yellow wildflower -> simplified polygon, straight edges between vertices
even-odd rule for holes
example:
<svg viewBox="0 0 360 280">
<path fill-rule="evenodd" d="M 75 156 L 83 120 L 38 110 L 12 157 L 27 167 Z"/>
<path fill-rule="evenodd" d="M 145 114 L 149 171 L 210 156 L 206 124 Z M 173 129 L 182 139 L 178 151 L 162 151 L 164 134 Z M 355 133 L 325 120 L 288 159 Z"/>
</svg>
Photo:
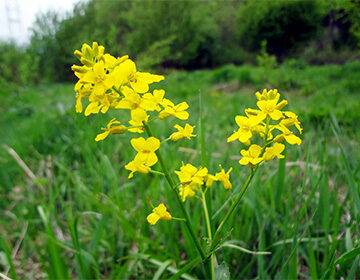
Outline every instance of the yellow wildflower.
<svg viewBox="0 0 360 280">
<path fill-rule="evenodd" d="M 243 116 L 236 116 L 235 119 L 236 122 L 239 127 L 239 129 L 233 133 L 229 138 L 228 136 L 227 142 L 231 142 L 237 140 L 238 140 L 243 143 L 247 143 L 251 138 L 253 136 L 253 132 L 259 131 L 258 130 L 258 128 L 257 128 L 263 119 L 264 118 L 262 118 L 258 116 L 251 116 L 247 117 Z"/>
<path fill-rule="evenodd" d="M 301 139 L 297 136 L 285 126 L 283 125 L 279 125 L 275 127 L 282 132 L 281 134 L 277 135 L 274 139 L 275 142 L 280 142 L 284 140 L 284 138 L 286 142 L 292 145 L 299 145 L 302 143 Z"/>
<path fill-rule="evenodd" d="M 181 120 L 186 120 L 189 118 L 189 114 L 186 110 L 190 107 L 189 106 L 186 102 L 182 102 L 176 105 L 174 105 L 174 103 L 169 100 L 164 98 L 163 104 L 164 108 L 160 113 L 159 116 L 162 119 L 171 116 L 173 116 Z"/>
<path fill-rule="evenodd" d="M 264 160 L 267 161 L 274 159 L 275 157 L 280 159 L 285 157 L 281 154 L 284 150 L 285 149 L 285 145 L 280 143 L 276 143 L 271 147 L 267 147 L 263 155 Z"/>
<path fill-rule="evenodd" d="M 149 85 L 155 82 L 159 82 L 164 79 L 164 76 L 151 74 L 144 72 L 138 72 L 135 64 L 132 60 L 128 59 L 122 63 L 117 67 L 115 71 L 117 76 L 122 78 L 121 84 L 128 82 L 134 91 L 138 93 L 145 93 L 149 91 Z"/>
<path fill-rule="evenodd" d="M 116 120 L 116 118 L 112 118 L 114 119 L 110 120 L 106 127 L 101 129 L 105 131 L 104 132 L 97 135 L 95 139 L 95 141 L 99 141 L 103 140 L 110 134 L 119 134 L 124 133 L 127 129 L 124 125 L 120 125 L 120 121 Z"/>
<path fill-rule="evenodd" d="M 301 134 L 303 130 L 301 126 L 301 124 L 299 120 L 298 121 L 298 116 L 294 113 L 290 111 L 285 111 L 283 112 L 286 117 L 287 118 L 282 119 L 279 124 L 284 126 L 287 127 L 294 125 L 299 132 Z"/>
<path fill-rule="evenodd" d="M 282 119 L 283 114 L 280 110 L 285 106 L 287 105 L 287 101 L 285 100 L 283 100 L 279 103 L 278 104 L 276 99 L 271 99 L 269 100 L 261 100 L 257 101 L 257 105 L 261 111 L 262 112 L 258 115 L 261 115 L 265 117 L 268 116 L 272 119 L 275 120 L 279 120 L 281 117 Z"/>
<path fill-rule="evenodd" d="M 116 108 L 119 109 L 125 109 L 134 110 L 140 108 L 143 110 L 148 111 L 154 111 L 156 108 L 157 104 L 151 100 L 142 98 L 141 96 L 132 89 L 128 87 L 125 86 L 121 88 L 121 91 L 124 97 L 117 103 Z"/>
<path fill-rule="evenodd" d="M 173 141 L 177 141 L 184 138 L 191 139 L 191 137 L 195 137 L 197 135 L 192 134 L 194 129 L 194 127 L 186 123 L 184 127 L 179 126 L 181 125 L 176 124 L 175 126 L 174 124 L 174 128 L 178 130 L 178 131 L 171 134 L 169 138 Z"/>
<path fill-rule="evenodd" d="M 165 95 L 165 91 L 163 90 L 154 90 L 152 94 L 150 93 L 146 93 L 142 96 L 143 100 L 145 100 L 154 106 L 154 110 L 159 111 L 162 109 L 160 108 L 162 107 L 158 106 L 163 104 L 163 100 Z"/>
<path fill-rule="evenodd" d="M 106 90 L 110 89 L 115 83 L 116 82 L 115 78 L 111 73 L 109 74 L 107 73 L 104 62 L 102 61 L 98 61 L 100 62 L 95 63 L 91 71 L 86 72 L 84 75 L 81 79 L 81 81 L 85 83 L 89 83 L 93 85 L 93 93 L 96 95 L 100 95 L 105 94 Z"/>
<path fill-rule="evenodd" d="M 147 220 L 149 224 L 154 225 L 160 220 L 171 220 L 172 218 L 171 214 L 168 212 L 166 206 L 162 203 L 156 207 L 154 208 L 152 213 L 147 216 Z"/>
<path fill-rule="evenodd" d="M 126 165 L 125 164 L 125 169 L 131 171 L 128 177 L 130 179 L 133 177 L 135 172 L 144 173 L 144 174 L 149 173 L 151 169 L 150 166 L 152 165 L 148 164 L 147 165 L 146 159 L 142 157 L 135 156 L 134 160 L 133 160 Z M 155 161 L 154 165 L 156 163 Z"/>
<path fill-rule="evenodd" d="M 215 176 L 216 180 L 221 182 L 223 184 L 224 188 L 228 190 L 232 188 L 232 185 L 230 181 L 230 173 L 232 170 L 232 168 L 230 168 L 226 173 L 224 169 L 221 169 L 221 171 L 215 174 Z"/>
<path fill-rule="evenodd" d="M 156 157 L 155 151 L 159 149 L 160 147 L 160 142 L 158 138 L 152 137 L 145 139 L 142 137 L 138 137 L 140 138 L 135 138 L 131 139 L 131 144 L 133 147 L 138 153 L 136 157 L 141 161 L 146 163 L 146 165 L 151 166 L 155 164 L 158 160 L 157 155 Z"/>
<path fill-rule="evenodd" d="M 264 159 L 260 156 L 262 149 L 259 145 L 253 144 L 249 147 L 248 151 L 244 149 L 240 152 L 243 157 L 239 160 L 239 163 L 242 165 L 249 165 L 247 164 L 253 165 L 257 165 Z"/>
<path fill-rule="evenodd" d="M 205 181 L 206 175 L 207 177 L 208 172 L 207 168 L 203 167 L 197 168 L 194 166 L 188 163 L 189 164 L 183 165 L 180 169 L 180 171 L 175 171 L 179 179 L 181 184 L 188 184 L 192 183 L 200 185 L 203 185 Z"/>
</svg>

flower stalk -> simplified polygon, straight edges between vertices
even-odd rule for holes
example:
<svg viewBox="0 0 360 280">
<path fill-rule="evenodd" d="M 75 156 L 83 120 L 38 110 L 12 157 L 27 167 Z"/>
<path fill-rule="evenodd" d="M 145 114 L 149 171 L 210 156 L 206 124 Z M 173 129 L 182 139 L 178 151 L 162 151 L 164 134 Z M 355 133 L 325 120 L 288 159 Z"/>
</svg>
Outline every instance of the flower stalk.
<svg viewBox="0 0 360 280">
<path fill-rule="evenodd" d="M 188 214 L 178 194 L 175 183 L 174 183 L 172 178 L 165 164 L 161 154 L 159 150 L 157 150 L 156 153 L 160 165 L 166 179 L 170 187 L 174 193 L 180 209 L 182 213 L 185 220 L 186 229 L 187 228 L 193 242 L 199 253 L 202 260 L 206 260 L 206 255 L 197 238 L 194 231 Z M 152 137 L 153 135 L 149 126 L 145 123 L 144 122 L 144 126 L 145 130 L 149 137 Z"/>
</svg>

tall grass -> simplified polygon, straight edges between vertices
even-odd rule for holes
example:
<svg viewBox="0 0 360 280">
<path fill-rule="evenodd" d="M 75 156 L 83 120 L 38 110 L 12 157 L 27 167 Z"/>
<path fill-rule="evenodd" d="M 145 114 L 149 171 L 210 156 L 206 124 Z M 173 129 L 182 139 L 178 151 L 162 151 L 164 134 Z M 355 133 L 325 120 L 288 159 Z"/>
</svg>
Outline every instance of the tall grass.
<svg viewBox="0 0 360 280">
<path fill-rule="evenodd" d="M 200 165 L 205 162 L 214 170 L 218 161 L 226 167 L 234 166 L 232 178 L 235 191 L 247 175 L 238 165 L 238 146 L 226 144 L 226 138 L 232 131 L 233 118 L 252 103 L 255 90 L 268 86 L 276 86 L 283 92 L 305 125 L 304 144 L 300 147 L 292 147 L 286 159 L 262 167 L 255 177 L 244 200 L 225 228 L 230 241 L 217 251 L 218 273 L 234 279 L 245 278 L 271 278 L 284 279 L 307 278 L 343 278 L 352 279 L 359 277 L 359 160 L 360 156 L 358 120 L 360 116 L 360 102 L 358 92 L 360 85 L 360 63 L 353 63 L 341 66 L 310 67 L 299 65 L 284 65 L 272 70 L 247 66 L 240 67 L 228 66 L 212 71 L 172 72 L 163 86 L 171 97 L 188 98 L 192 114 L 190 122 L 196 126 L 199 141 L 176 143 L 166 151 L 166 165 L 177 169 L 175 157 L 181 151 L 183 161 Z M 165 199 L 170 209 L 176 209 L 176 204 L 164 181 L 155 175 L 137 176 L 129 182 L 123 167 L 132 152 L 126 148 L 129 141 L 127 136 L 111 137 L 102 143 L 95 143 L 94 137 L 107 119 L 104 115 L 86 119 L 74 112 L 72 86 L 61 84 L 19 89 L 13 93 L 1 92 L 0 142 L 14 149 L 36 177 L 27 176 L 17 161 L 2 147 L 0 154 L 0 262 L 1 272 L 14 279 L 35 278 L 96 278 L 123 279 L 146 278 L 154 279 L 173 278 L 193 279 L 202 275 L 201 268 L 197 268 L 196 248 L 190 247 L 189 236 L 180 234 L 181 223 L 160 223 L 154 228 L 147 224 L 146 217 L 151 211 L 151 204 Z M 213 220 L 230 205 L 227 201 L 228 193 L 221 188 L 211 193 Z M 199 203 L 190 202 L 186 205 L 196 232 L 202 237 L 201 242 L 206 242 Z M 164 135 L 165 126 L 161 124 L 155 128 L 157 135 Z M 23 237 L 22 230 L 27 223 L 28 227 Z"/>
</svg>

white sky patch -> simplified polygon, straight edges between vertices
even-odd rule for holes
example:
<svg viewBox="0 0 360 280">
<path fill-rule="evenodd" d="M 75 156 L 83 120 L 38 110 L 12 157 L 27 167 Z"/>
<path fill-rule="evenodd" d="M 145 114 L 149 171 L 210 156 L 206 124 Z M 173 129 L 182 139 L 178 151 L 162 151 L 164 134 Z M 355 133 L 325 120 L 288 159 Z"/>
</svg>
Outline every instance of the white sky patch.
<svg viewBox="0 0 360 280">
<path fill-rule="evenodd" d="M 13 40 L 21 44 L 28 42 L 30 35 L 30 28 L 35 19 L 37 14 L 51 10 L 57 11 L 61 14 L 65 14 L 66 12 L 71 11 L 74 5 L 80 1 L 85 1 L 83 0 L 0 0 L 0 40 L 3 41 Z"/>
</svg>

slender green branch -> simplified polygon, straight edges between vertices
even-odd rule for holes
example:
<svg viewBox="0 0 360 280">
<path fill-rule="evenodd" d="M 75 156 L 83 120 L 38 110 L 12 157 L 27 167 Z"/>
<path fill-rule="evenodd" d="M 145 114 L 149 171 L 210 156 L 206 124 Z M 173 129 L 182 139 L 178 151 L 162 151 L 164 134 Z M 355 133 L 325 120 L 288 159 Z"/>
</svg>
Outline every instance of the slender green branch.
<svg viewBox="0 0 360 280">
<path fill-rule="evenodd" d="M 256 171 L 258 167 L 254 167 L 256 168 L 252 169 L 238 196 L 237 196 L 232 204 L 228 210 L 222 221 L 220 223 L 214 235 L 214 236 L 210 251 L 212 251 L 218 244 L 220 240 L 220 234 L 223 227 L 234 211 L 238 205 L 245 194 Z"/>
<path fill-rule="evenodd" d="M 178 194 L 178 191 L 174 182 L 166 166 L 161 154 L 159 150 L 157 150 L 156 153 L 160 165 L 167 181 L 174 193 L 179 206 L 185 219 L 185 223 L 193 242 L 197 249 L 203 261 L 204 259 L 205 261 L 206 257 L 205 252 L 204 252 L 202 247 L 201 247 L 200 243 L 196 237 L 195 233 L 191 224 L 189 216 Z M 153 136 L 149 126 L 145 123 L 143 123 L 144 125 L 145 130 L 149 137 Z"/>
<path fill-rule="evenodd" d="M 212 235 L 211 222 L 207 205 L 206 196 L 204 191 L 202 190 L 201 189 L 202 198 L 202 202 L 205 218 L 208 236 L 208 241 L 211 245 L 212 241 Z M 214 254 L 211 254 L 210 259 L 207 260 L 208 263 L 209 261 L 209 268 L 210 272 L 211 280 L 215 280 L 215 263 Z"/>
</svg>

